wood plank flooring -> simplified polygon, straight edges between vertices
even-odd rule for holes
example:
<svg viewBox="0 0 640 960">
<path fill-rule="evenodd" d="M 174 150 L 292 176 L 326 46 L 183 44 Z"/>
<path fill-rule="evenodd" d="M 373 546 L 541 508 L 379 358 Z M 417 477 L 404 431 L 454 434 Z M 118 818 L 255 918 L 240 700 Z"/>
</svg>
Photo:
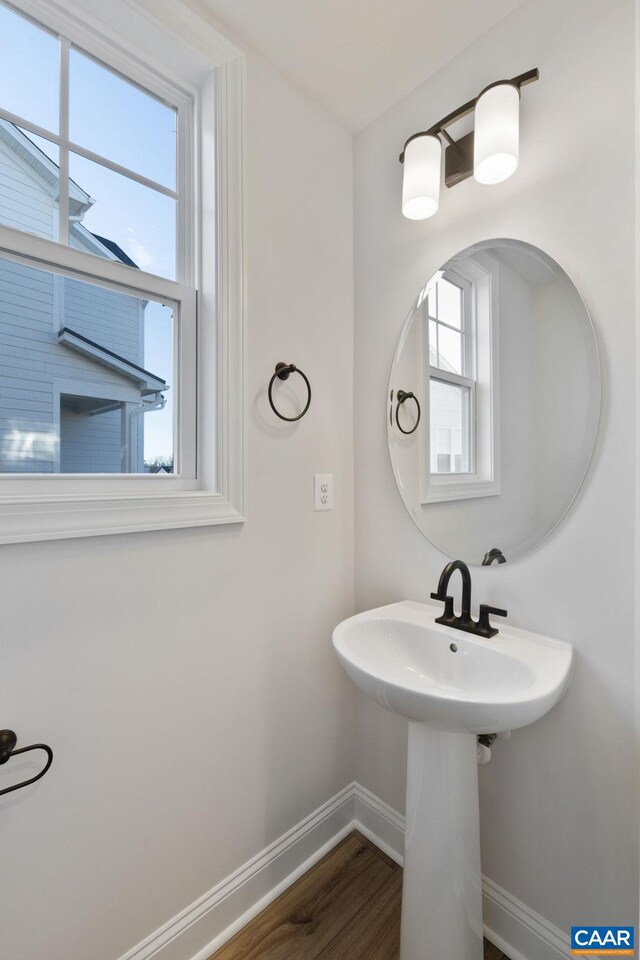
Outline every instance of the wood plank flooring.
<svg viewBox="0 0 640 960">
<path fill-rule="evenodd" d="M 210 960 L 399 960 L 402 869 L 359 833 L 353 833 L 342 842 L 219 950 Z M 508 960 L 497 948 L 485 941 L 484 960 Z"/>
</svg>

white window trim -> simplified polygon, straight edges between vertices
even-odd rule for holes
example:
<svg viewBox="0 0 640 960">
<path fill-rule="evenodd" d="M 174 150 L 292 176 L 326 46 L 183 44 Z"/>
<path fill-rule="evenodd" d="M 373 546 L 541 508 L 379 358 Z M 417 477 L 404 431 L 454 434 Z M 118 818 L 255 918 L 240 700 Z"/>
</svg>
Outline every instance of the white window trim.
<svg viewBox="0 0 640 960">
<path fill-rule="evenodd" d="M 200 235 L 194 239 L 197 251 L 199 297 L 197 334 L 199 357 L 197 394 L 198 408 L 197 469 L 199 489 L 175 489 L 176 477 L 159 477 L 150 491 L 148 477 L 109 477 L 110 489 L 92 477 L 75 478 L 63 493 L 37 493 L 37 477 L 21 476 L 21 492 L 4 495 L 0 484 L 0 543 L 32 541 L 241 522 L 245 519 L 243 471 L 243 328 L 242 163 L 242 55 L 206 21 L 181 4 L 158 2 L 151 5 L 127 0 L 68 0 L 63 6 L 53 0 L 13 0 L 17 9 L 69 36 L 83 48 L 117 68 L 112 56 L 114 47 L 137 59 L 141 71 L 154 70 L 154 88 L 161 70 L 172 83 L 181 81 L 185 89 L 197 88 L 200 117 L 215 116 L 215 124 L 195 124 L 203 131 L 196 144 L 200 162 L 200 182 L 194 186 L 202 211 Z M 7 227 L 0 227 L 0 248 L 32 259 L 134 289 L 144 287 L 175 300 L 180 284 L 133 270 Z M 182 37 L 177 44 L 161 21 L 178 24 Z"/>
<path fill-rule="evenodd" d="M 466 360 L 473 378 L 451 374 L 421 363 L 422 378 L 421 391 L 425 416 L 425 428 L 421 433 L 423 450 L 421 456 L 421 500 L 422 504 L 454 501 L 499 495 L 501 491 L 500 437 L 499 335 L 499 273 L 495 260 L 477 255 L 473 264 L 465 261 L 464 272 L 457 273 L 456 267 L 447 270 L 445 275 L 460 284 L 473 284 L 474 295 L 471 302 L 473 331 L 470 340 L 466 338 L 465 348 L 472 351 Z M 433 378 L 471 387 L 472 447 L 471 454 L 475 472 L 471 474 L 432 474 L 430 467 L 430 385 L 433 370 Z M 477 419 L 481 414 L 478 398 L 478 369 L 476 316 L 476 282 L 488 277 L 488 288 L 490 324 L 489 363 L 490 367 L 488 409 L 483 412 L 486 422 L 489 465 L 482 470 L 479 463 L 480 453 L 476 443 L 478 431 Z M 427 317 L 421 325 L 421 355 L 429 358 L 428 321 Z"/>
</svg>

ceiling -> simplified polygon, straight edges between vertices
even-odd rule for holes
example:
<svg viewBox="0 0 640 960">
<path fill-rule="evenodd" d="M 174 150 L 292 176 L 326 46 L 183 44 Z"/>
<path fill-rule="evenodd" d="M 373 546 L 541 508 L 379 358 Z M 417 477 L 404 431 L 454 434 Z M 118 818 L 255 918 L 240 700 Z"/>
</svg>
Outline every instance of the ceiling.
<svg viewBox="0 0 640 960">
<path fill-rule="evenodd" d="M 212 15 L 221 27 L 252 48 L 353 131 L 360 130 L 403 97 L 520 4 L 521 0 L 343 0 L 189 0 L 192 6 Z"/>
</svg>

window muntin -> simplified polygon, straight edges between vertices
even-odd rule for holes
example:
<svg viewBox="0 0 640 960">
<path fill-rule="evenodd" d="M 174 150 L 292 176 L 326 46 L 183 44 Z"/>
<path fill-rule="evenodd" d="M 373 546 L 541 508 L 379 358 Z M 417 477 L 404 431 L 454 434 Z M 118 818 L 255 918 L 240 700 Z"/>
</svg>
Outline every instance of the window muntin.
<svg viewBox="0 0 640 960">
<path fill-rule="evenodd" d="M 0 85 L 0 116 L 6 124 L 20 127 L 26 135 L 44 138 L 58 147 L 57 175 L 37 169 L 45 183 L 49 181 L 54 223 L 48 234 L 33 224 L 30 200 L 22 200 L 21 216 L 2 219 L 6 224 L 74 246 L 74 225 L 80 225 L 92 207 L 96 207 L 90 222 L 110 220 L 119 236 L 113 238 L 137 266 L 136 253 L 144 263 L 146 272 L 184 281 L 186 260 L 178 249 L 177 204 L 188 205 L 185 184 L 177 182 L 178 116 L 177 107 L 166 104 L 151 92 L 127 80 L 73 46 L 67 38 L 57 37 L 0 2 L 0 23 L 7 25 L 7 44 L 13 39 L 17 47 L 10 51 L 9 64 L 22 60 L 30 68 L 21 72 L 18 63 L 4 86 Z M 55 105 L 41 106 L 41 70 L 32 70 L 33 50 L 45 45 L 50 52 L 50 73 L 55 69 Z M 0 159 L 5 167 L 4 190 L 9 179 L 16 181 L 15 158 L 8 154 L 0 137 Z M 91 186 L 76 181 L 71 170 L 78 171 L 81 162 L 92 163 Z M 28 156 L 22 159 L 36 169 L 39 158 Z M 132 204 L 135 212 L 133 228 L 126 213 Z M 148 251 L 148 236 L 154 236 L 154 250 Z"/>
<path fill-rule="evenodd" d="M 176 190 L 176 157 L 177 111 L 97 62 L 72 46 L 69 55 L 69 139 L 87 149 L 172 190 Z"/>
<path fill-rule="evenodd" d="M 52 142 L 31 132 L 22 129 L 18 127 L 21 133 L 28 138 L 41 151 L 44 156 L 40 159 L 42 163 L 48 161 L 53 164 L 59 168 L 59 156 L 60 152 L 58 146 Z"/>
<path fill-rule="evenodd" d="M 145 271 L 175 280 L 176 260 L 176 200 L 74 153 L 69 154 L 70 182 L 81 187 L 89 197 L 78 200 L 75 206 L 80 209 L 79 220 L 74 215 L 74 203 L 70 200 L 69 244 L 77 249 L 87 249 L 86 231 L 117 243 L 135 265 Z M 107 202 L 93 201 L 97 197 L 103 197 Z"/>
</svg>

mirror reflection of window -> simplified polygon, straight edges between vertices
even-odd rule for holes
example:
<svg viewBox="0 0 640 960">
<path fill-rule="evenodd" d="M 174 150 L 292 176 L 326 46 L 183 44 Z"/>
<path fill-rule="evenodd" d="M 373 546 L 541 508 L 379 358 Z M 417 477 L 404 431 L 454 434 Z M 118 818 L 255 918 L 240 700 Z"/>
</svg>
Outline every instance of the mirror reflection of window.
<svg viewBox="0 0 640 960">
<path fill-rule="evenodd" d="M 498 379 L 495 344 L 498 330 L 499 296 L 499 264 L 490 254 L 476 257 L 453 261 L 435 274 L 421 293 L 416 306 L 421 315 L 424 360 L 423 399 L 429 429 L 422 435 L 421 499 L 422 503 L 498 495 L 500 489 Z"/>
<path fill-rule="evenodd" d="M 469 435 L 470 436 L 468 389 L 440 382 L 432 377 L 430 385 L 431 423 L 430 461 L 432 474 L 470 473 L 469 455 L 470 451 Z"/>
<path fill-rule="evenodd" d="M 425 300 L 428 328 L 430 376 L 429 392 L 430 424 L 430 470 L 432 474 L 470 474 L 473 470 L 473 452 L 475 447 L 473 412 L 475 404 L 475 381 L 473 377 L 473 327 L 469 286 L 443 275 L 434 282 Z"/>
</svg>

